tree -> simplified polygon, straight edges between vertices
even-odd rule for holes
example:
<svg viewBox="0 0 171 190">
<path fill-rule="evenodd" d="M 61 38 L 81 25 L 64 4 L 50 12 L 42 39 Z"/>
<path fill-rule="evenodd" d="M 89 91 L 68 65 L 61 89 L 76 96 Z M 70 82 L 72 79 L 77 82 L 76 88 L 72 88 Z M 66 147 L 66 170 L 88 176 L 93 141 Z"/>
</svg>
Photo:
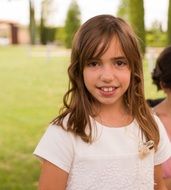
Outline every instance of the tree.
<svg viewBox="0 0 171 190">
<path fill-rule="evenodd" d="M 120 3 L 119 8 L 118 6 L 117 16 L 121 17 L 122 18 L 127 21 L 129 20 L 129 15 L 128 17 L 129 13 L 129 7 L 128 9 L 129 0 L 121 0 Z"/>
<path fill-rule="evenodd" d="M 55 9 L 53 5 L 54 1 L 52 0 L 42 0 L 41 5 L 41 10 L 40 27 L 40 40 L 41 44 L 45 44 L 44 45 L 48 43 L 49 42 L 53 42 L 55 40 L 55 36 L 56 28 L 51 26 L 50 27 L 49 21 L 50 23 L 50 19 L 54 18 L 53 17 L 54 12 L 56 12 L 56 7 Z"/>
<path fill-rule="evenodd" d="M 34 4 L 33 0 L 29 0 L 29 8 L 30 16 L 29 14 L 30 18 L 29 26 L 30 36 L 30 42 L 32 45 L 35 44 L 35 40 L 36 30 L 35 15 L 35 11 Z"/>
<path fill-rule="evenodd" d="M 29 19 L 30 17 L 29 22 L 29 28 L 30 42 L 31 44 L 35 44 L 36 29 L 35 14 L 34 0 L 30 0 L 28 1 L 29 5 Z M 14 1 L 12 0 L 7 0 L 10 1 Z"/>
<path fill-rule="evenodd" d="M 45 9 L 45 5 L 44 2 L 46 1 L 42 1 L 41 4 L 41 11 L 40 26 L 40 40 L 41 44 L 46 44 L 46 39 L 45 24 L 45 19 L 44 16 L 45 18 L 44 13 L 45 15 L 44 11 L 45 13 L 44 7 Z"/>
<path fill-rule="evenodd" d="M 129 0 L 129 19 L 132 26 L 140 41 L 140 44 L 143 55 L 145 52 L 146 43 L 145 40 L 145 32 L 144 15 L 144 4 L 143 0 Z"/>
<path fill-rule="evenodd" d="M 71 48 L 72 40 L 75 33 L 79 27 L 80 25 L 80 12 L 77 2 L 74 0 L 72 0 L 71 4 L 70 5 L 67 13 L 67 17 L 65 23 L 65 31 L 66 35 L 65 44 L 67 48 Z"/>
<path fill-rule="evenodd" d="M 162 47 L 166 46 L 167 42 L 166 32 L 163 31 L 161 22 L 160 22 L 157 20 L 156 20 L 152 22 L 151 27 L 151 28 L 146 31 L 146 45 L 152 47 Z"/>
<path fill-rule="evenodd" d="M 171 45 L 171 0 L 169 0 L 168 13 L 168 17 L 167 30 L 167 41 L 168 45 Z"/>
</svg>

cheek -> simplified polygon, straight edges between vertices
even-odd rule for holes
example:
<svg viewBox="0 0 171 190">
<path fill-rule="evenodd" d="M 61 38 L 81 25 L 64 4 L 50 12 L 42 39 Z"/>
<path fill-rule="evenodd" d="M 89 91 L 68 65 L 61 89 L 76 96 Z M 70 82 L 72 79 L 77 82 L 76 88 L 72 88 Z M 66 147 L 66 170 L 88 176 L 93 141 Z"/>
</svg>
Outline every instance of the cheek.
<svg viewBox="0 0 171 190">
<path fill-rule="evenodd" d="M 123 82 L 128 84 L 129 85 L 131 78 L 131 72 L 129 71 L 126 72 L 121 75 L 123 76 L 120 76 L 120 78 L 122 81 Z"/>
<path fill-rule="evenodd" d="M 126 77 L 127 81 L 129 81 L 130 84 L 131 77 L 131 73 L 129 71 Z"/>
<path fill-rule="evenodd" d="M 83 74 L 83 76 L 84 82 L 86 86 L 92 83 L 95 79 L 95 73 L 87 69 L 84 69 Z"/>
<path fill-rule="evenodd" d="M 89 83 L 89 75 L 87 71 L 85 69 L 83 72 L 83 77 L 84 83 L 86 87 L 86 89 Z"/>
</svg>

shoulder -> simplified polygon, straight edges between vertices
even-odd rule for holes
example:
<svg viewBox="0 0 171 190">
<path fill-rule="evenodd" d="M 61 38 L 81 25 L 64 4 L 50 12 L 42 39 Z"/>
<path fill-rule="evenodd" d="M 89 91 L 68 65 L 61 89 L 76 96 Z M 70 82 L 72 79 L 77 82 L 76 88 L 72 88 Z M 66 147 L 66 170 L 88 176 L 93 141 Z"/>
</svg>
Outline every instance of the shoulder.
<svg viewBox="0 0 171 190">
<path fill-rule="evenodd" d="M 167 135 L 168 136 L 165 128 L 161 120 L 157 114 L 156 113 L 155 111 L 153 114 L 153 117 L 154 119 L 157 124 L 160 136 L 160 140 L 161 138 L 165 138 L 166 137 L 167 139 Z"/>
<path fill-rule="evenodd" d="M 68 132 L 60 126 L 56 125 L 49 125 L 48 127 L 41 138 L 35 149 L 33 154 L 37 156 L 41 160 L 46 160 L 52 163 L 58 167 L 62 169 L 67 172 L 70 170 L 71 164 L 74 156 L 75 144 L 75 139 L 74 135 L 70 132 Z"/>
<path fill-rule="evenodd" d="M 153 111 L 153 117 L 155 121 L 157 124 L 159 131 L 160 132 L 162 132 L 162 130 L 165 134 L 166 131 L 164 126 L 161 120 L 158 115 L 157 115 L 155 111 Z"/>
<path fill-rule="evenodd" d="M 58 143 L 56 142 L 60 143 L 60 142 L 64 144 L 71 143 L 74 139 L 74 135 L 70 132 L 69 132 L 64 128 L 63 128 L 60 126 L 54 124 L 50 124 L 47 128 L 41 139 L 42 140 L 46 141 L 46 143 L 50 143 L 51 142 Z"/>
<path fill-rule="evenodd" d="M 165 128 L 163 124 L 157 115 L 153 114 L 155 115 L 153 115 L 156 122 L 158 126 L 160 138 L 157 150 L 155 154 L 155 165 L 161 164 L 162 163 L 168 159 L 171 155 L 171 144 L 169 139 Z"/>
</svg>

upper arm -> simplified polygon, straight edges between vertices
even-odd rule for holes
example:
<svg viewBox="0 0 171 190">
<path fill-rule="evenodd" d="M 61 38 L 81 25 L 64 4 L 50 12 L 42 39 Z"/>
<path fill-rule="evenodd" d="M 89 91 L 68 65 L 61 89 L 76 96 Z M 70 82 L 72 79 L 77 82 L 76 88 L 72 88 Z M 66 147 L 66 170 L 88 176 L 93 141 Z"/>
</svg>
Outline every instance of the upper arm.
<svg viewBox="0 0 171 190">
<path fill-rule="evenodd" d="M 67 172 L 63 170 L 46 160 L 44 160 L 42 164 L 41 173 L 39 181 L 39 190 L 65 190 L 66 188 L 67 181 L 68 177 L 68 173 Z"/>
<path fill-rule="evenodd" d="M 60 127 L 52 125 L 46 130 L 46 132 L 45 133 L 38 144 L 33 154 L 39 157 L 42 162 L 42 160 L 44 161 L 43 166 L 44 166 L 45 162 L 44 160 L 48 161 L 57 167 L 58 167 L 65 171 L 65 172 L 69 172 L 72 166 L 72 162 L 74 157 L 74 140 L 69 132 L 67 132 Z"/>
<path fill-rule="evenodd" d="M 159 165 L 165 162 L 171 155 L 171 144 L 166 131 L 164 126 L 160 120 L 157 116 L 154 116 L 155 119 L 157 123 L 159 131 L 160 137 L 159 143 L 157 147 L 157 151 L 155 152 L 154 161 L 154 165 Z"/>
<path fill-rule="evenodd" d="M 156 165 L 154 168 L 154 184 L 155 182 L 154 186 L 154 190 L 167 190 L 167 189 L 164 182 L 163 177 L 162 167 L 161 164 L 160 165 Z"/>
</svg>

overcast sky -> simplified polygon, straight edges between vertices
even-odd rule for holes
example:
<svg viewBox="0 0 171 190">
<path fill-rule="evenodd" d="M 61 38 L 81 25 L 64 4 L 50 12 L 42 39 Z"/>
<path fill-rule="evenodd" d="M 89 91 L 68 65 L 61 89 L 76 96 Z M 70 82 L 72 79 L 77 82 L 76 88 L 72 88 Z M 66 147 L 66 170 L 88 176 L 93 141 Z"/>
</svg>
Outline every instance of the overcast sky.
<svg viewBox="0 0 171 190">
<path fill-rule="evenodd" d="M 98 14 L 111 14 L 115 15 L 117 11 L 120 1 L 121 0 L 77 0 L 79 6 L 81 11 L 81 16 L 82 22 L 84 22 L 91 17 L 92 17 Z M 28 4 L 28 0 L 0 0 L 0 19 L 11 20 L 16 21 L 22 24 L 28 24 L 29 20 Z M 154 21 L 157 20 L 162 23 L 163 28 L 166 29 L 167 22 L 167 18 L 168 0 L 144 0 L 145 16 L 145 25 L 149 28 Z M 53 6 L 54 13 L 51 17 L 50 22 L 58 26 L 63 24 L 65 20 L 66 17 L 66 13 L 71 0 L 54 0 L 55 2 Z M 40 17 L 40 4 L 41 0 L 34 0 L 36 8 L 36 18 L 39 19 Z"/>
</svg>

